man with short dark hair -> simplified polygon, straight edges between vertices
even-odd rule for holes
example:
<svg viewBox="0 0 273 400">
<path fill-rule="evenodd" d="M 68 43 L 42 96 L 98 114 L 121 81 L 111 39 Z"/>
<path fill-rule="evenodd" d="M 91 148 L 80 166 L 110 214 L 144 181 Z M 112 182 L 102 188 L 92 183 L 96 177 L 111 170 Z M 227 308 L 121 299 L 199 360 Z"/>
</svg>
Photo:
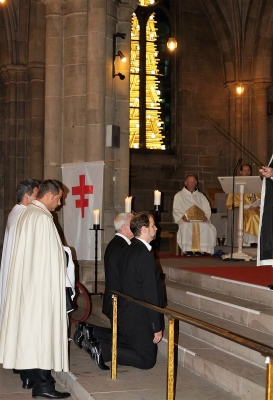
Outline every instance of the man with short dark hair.
<svg viewBox="0 0 273 400">
<path fill-rule="evenodd" d="M 165 304 L 163 288 L 159 271 L 156 264 L 154 256 L 150 253 L 151 247 L 149 243 L 155 238 L 157 228 L 156 228 L 152 214 L 145 212 L 136 214 L 131 220 L 130 228 L 135 237 L 130 246 L 124 250 L 119 265 L 120 287 L 120 291 L 135 298 L 163 308 Z M 148 369 L 153 368 L 156 362 L 157 352 L 157 345 L 162 338 L 163 322 L 162 314 L 128 301 L 120 297 L 118 309 L 118 338 L 117 361 L 118 365 L 124 365 L 131 366 L 142 369 Z M 94 327 L 93 336 L 99 340 L 95 343 L 91 343 L 90 348 L 92 358 L 97 362 L 101 357 L 106 362 L 111 360 L 111 330 L 104 328 Z"/>
<path fill-rule="evenodd" d="M 55 382 L 51 374 L 51 369 L 58 371 L 68 371 L 68 347 L 65 282 L 66 278 L 66 258 L 62 243 L 50 212 L 55 210 L 60 204 L 63 191 L 61 184 L 53 180 L 46 180 L 40 185 L 36 200 L 32 202 L 20 216 L 16 225 L 11 253 L 0 337 L 0 360 L 4 368 L 11 369 L 28 370 L 32 372 L 33 382 L 32 397 L 37 398 L 64 399 L 71 395 L 67 392 L 59 392 L 55 390 Z"/>
</svg>

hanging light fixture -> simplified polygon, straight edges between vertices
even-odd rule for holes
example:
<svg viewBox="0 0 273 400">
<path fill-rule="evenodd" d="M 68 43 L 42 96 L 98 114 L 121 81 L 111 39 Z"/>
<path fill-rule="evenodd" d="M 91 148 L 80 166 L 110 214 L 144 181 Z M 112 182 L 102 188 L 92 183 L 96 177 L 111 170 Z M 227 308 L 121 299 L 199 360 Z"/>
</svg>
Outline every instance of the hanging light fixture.
<svg viewBox="0 0 273 400">
<path fill-rule="evenodd" d="M 172 37 L 168 39 L 167 45 L 168 49 L 172 51 L 176 49 L 177 47 L 177 42 L 175 38 Z"/>
<path fill-rule="evenodd" d="M 243 32 L 242 23 L 243 25 L 242 16 L 242 11 L 241 13 L 242 7 L 241 0 L 238 4 L 239 24 L 239 38 L 238 42 L 239 42 L 237 55 L 238 53 L 238 70 L 239 82 L 238 82 L 236 87 L 236 91 L 238 95 L 242 95 L 244 91 L 244 87 L 242 83 L 243 79 Z"/>
</svg>

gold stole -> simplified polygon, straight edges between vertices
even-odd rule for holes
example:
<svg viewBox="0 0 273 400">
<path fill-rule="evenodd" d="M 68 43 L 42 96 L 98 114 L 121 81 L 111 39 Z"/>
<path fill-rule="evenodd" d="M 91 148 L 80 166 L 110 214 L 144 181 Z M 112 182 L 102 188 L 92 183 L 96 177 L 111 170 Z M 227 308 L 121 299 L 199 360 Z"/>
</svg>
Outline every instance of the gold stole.
<svg viewBox="0 0 273 400">
<path fill-rule="evenodd" d="M 192 221 L 192 251 L 195 252 L 200 252 L 200 226 L 198 221 L 202 221 L 205 217 L 205 215 L 204 211 L 194 204 L 193 206 L 188 209 L 185 214 L 185 215 L 187 219 Z"/>
<path fill-rule="evenodd" d="M 199 222 L 193 221 L 192 224 L 192 249 L 190 249 L 194 252 L 200 252 L 200 227 Z"/>
</svg>

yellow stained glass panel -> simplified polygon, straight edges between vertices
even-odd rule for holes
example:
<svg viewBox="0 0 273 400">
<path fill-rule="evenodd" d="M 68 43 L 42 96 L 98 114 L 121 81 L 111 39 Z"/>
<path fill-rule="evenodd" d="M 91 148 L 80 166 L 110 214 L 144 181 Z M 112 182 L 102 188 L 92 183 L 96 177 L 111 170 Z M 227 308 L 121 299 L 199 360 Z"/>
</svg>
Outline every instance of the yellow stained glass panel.
<svg viewBox="0 0 273 400">
<path fill-rule="evenodd" d="M 146 27 L 146 148 L 151 149 L 159 149 L 164 150 L 162 130 L 163 130 L 164 124 L 161 117 L 160 104 L 162 100 L 160 96 L 159 84 L 158 55 L 158 51 L 156 46 L 157 32 L 155 14 L 153 13 L 149 18 Z M 139 36 L 140 30 L 139 21 L 134 13 L 132 17 L 131 44 L 130 86 L 130 148 L 139 148 L 139 129 L 140 125 L 139 116 L 139 107 L 140 95 L 139 90 L 140 84 L 140 49 Z M 140 0 L 139 4 L 143 6 L 148 6 L 155 3 L 151 0 Z"/>
</svg>

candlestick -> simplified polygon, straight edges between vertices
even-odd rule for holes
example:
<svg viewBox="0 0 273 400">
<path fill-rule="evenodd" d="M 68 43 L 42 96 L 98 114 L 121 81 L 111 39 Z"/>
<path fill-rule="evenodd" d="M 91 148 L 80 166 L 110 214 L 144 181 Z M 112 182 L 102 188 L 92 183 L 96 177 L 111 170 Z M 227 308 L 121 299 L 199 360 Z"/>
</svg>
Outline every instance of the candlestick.
<svg viewBox="0 0 273 400">
<path fill-rule="evenodd" d="M 155 190 L 154 193 L 154 205 L 161 205 L 161 192 L 157 190 Z"/>
<path fill-rule="evenodd" d="M 99 225 L 100 223 L 100 211 L 98 208 L 97 210 L 93 210 L 93 224 L 95 225 Z"/>
<path fill-rule="evenodd" d="M 131 208 L 132 196 L 125 198 L 125 213 L 131 213 Z"/>
</svg>

